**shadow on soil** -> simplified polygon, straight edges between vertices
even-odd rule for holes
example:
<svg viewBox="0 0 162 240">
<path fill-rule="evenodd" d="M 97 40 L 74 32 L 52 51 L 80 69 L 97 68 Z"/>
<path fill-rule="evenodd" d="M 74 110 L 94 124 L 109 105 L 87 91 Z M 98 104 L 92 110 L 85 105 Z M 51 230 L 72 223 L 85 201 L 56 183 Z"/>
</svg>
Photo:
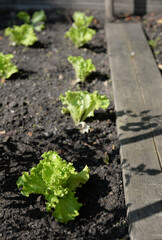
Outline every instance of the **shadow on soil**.
<svg viewBox="0 0 162 240">
<path fill-rule="evenodd" d="M 100 54 L 101 53 L 106 53 L 107 51 L 107 50 L 106 46 L 100 45 L 96 45 L 96 46 L 90 43 L 86 44 L 82 47 L 90 50 L 93 52 L 98 53 Z"/>
<path fill-rule="evenodd" d="M 88 77 L 86 80 L 89 84 L 90 83 L 95 79 L 99 80 L 97 81 L 102 81 L 102 82 L 106 81 L 111 77 L 107 74 L 105 74 L 98 71 L 94 72 L 92 72 Z"/>
<path fill-rule="evenodd" d="M 36 73 L 33 71 L 27 71 L 23 69 L 19 69 L 19 72 L 16 73 L 11 76 L 9 80 L 14 80 L 14 81 L 18 79 L 18 78 L 25 79 L 27 80 L 30 75 Z"/>
</svg>

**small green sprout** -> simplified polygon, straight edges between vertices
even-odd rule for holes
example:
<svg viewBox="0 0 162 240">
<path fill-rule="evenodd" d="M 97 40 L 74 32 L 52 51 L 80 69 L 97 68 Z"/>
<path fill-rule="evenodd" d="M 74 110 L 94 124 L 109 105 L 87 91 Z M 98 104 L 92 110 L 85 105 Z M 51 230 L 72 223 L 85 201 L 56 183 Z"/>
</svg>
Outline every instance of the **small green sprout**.
<svg viewBox="0 0 162 240">
<path fill-rule="evenodd" d="M 27 24 L 22 24 L 24 25 L 18 26 L 16 25 L 11 28 L 9 27 L 5 29 L 4 35 L 10 37 L 10 41 L 13 46 L 18 45 L 22 45 L 29 46 L 34 44 L 38 39 L 34 32 L 33 28 L 32 26 Z"/>
<path fill-rule="evenodd" d="M 82 12 L 78 11 L 74 13 L 73 16 L 74 23 L 73 26 L 78 28 L 83 27 L 89 27 L 89 26 L 94 18 L 93 16 L 87 16 Z"/>
<path fill-rule="evenodd" d="M 77 48 L 79 48 L 86 44 L 88 42 L 92 40 L 93 35 L 97 34 L 96 33 L 96 31 L 90 28 L 84 27 L 77 28 L 73 27 L 72 27 L 65 33 L 65 37 L 68 37 L 73 43 Z"/>
<path fill-rule="evenodd" d="M 43 11 L 38 11 L 33 13 L 32 18 L 27 12 L 23 11 L 20 11 L 17 15 L 19 19 L 23 20 L 25 24 L 27 24 L 31 25 L 34 29 L 34 30 L 39 31 L 43 30 L 45 28 L 45 24 L 46 16 L 44 11 L 42 10 Z"/>
<path fill-rule="evenodd" d="M 14 55 L 10 54 L 6 54 L 6 55 L 2 53 L 0 53 L 0 76 L 1 80 L 5 81 L 3 80 L 7 79 L 13 74 L 17 72 L 18 72 L 18 70 L 17 66 L 12 63 L 11 60 L 12 59 L 14 58 Z"/>
<path fill-rule="evenodd" d="M 91 72 L 96 70 L 95 66 L 93 64 L 91 59 L 88 59 L 86 60 L 80 56 L 74 57 L 76 56 L 70 56 L 69 58 L 68 56 L 68 61 L 71 63 L 75 70 L 76 76 L 76 82 L 84 82 L 88 76 L 89 76 Z"/>
</svg>

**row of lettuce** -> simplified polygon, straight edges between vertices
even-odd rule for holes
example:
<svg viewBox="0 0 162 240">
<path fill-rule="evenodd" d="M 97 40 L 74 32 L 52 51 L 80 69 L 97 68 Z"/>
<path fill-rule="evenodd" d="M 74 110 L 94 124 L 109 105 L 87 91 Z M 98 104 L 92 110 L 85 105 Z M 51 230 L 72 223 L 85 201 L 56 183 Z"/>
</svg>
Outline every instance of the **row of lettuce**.
<svg viewBox="0 0 162 240">
<path fill-rule="evenodd" d="M 23 172 L 21 176 L 18 178 L 17 185 L 23 195 L 28 197 L 31 194 L 43 194 L 46 200 L 46 207 L 47 211 L 51 211 L 56 220 L 63 223 L 67 223 L 68 221 L 73 220 L 79 215 L 79 210 L 82 204 L 78 202 L 78 198 L 75 196 L 76 188 L 80 187 L 88 181 L 90 169 L 86 166 L 80 173 L 76 171 L 72 163 L 68 163 L 64 160 L 54 151 L 50 151 L 45 153 L 40 157 L 44 158 L 34 167 L 29 172 Z M 108 98 L 104 95 L 100 95 L 97 91 L 90 93 L 87 91 L 73 91 L 67 90 L 65 94 L 61 94 L 59 98 L 63 104 L 62 111 L 63 114 L 70 114 L 76 126 L 84 133 L 89 131 L 89 127 L 84 121 L 89 117 L 93 117 L 95 110 L 100 108 L 107 109 L 110 103 Z M 21 44 L 27 46 L 34 44 L 38 40 L 35 31 L 42 31 L 45 27 L 46 14 L 42 11 L 36 12 L 31 16 L 22 10 L 17 16 L 24 21 L 24 24 L 20 26 L 15 26 L 6 28 L 4 35 L 10 37 L 10 43 L 14 46 Z M 72 15 L 74 21 L 71 28 L 65 34 L 74 44 L 78 49 L 93 38 L 92 37 L 95 33 L 95 31 L 89 27 L 93 19 L 93 16 L 87 16 L 81 12 L 76 12 Z M 85 59 L 80 56 L 71 56 L 67 59 L 72 65 L 75 71 L 76 75 L 75 83 L 84 82 L 91 72 L 97 70 L 90 59 Z M 10 77 L 14 73 L 18 72 L 18 68 L 10 61 L 14 56 L 11 54 L 6 54 L 0 53 L 0 77 L 6 79 Z"/>
</svg>

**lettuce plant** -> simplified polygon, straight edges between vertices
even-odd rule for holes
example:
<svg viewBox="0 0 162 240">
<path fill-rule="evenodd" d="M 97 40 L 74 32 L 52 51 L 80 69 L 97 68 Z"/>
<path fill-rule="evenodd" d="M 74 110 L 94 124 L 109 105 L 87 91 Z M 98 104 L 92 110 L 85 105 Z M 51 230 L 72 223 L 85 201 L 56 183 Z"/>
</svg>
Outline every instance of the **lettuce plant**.
<svg viewBox="0 0 162 240">
<path fill-rule="evenodd" d="M 14 56 L 12 54 L 8 54 L 4 55 L 3 53 L 0 53 L 0 78 L 4 80 L 7 79 L 13 74 L 17 72 L 18 72 L 18 70 L 17 66 L 12 63 L 11 60 L 11 58 L 12 60 Z"/>
<path fill-rule="evenodd" d="M 20 44 L 27 46 L 33 45 L 38 39 L 34 32 L 32 25 L 24 24 L 20 26 L 16 26 L 16 25 L 12 28 L 9 27 L 5 29 L 4 35 L 10 37 L 11 44 L 14 46 L 17 45 L 22 45 Z"/>
<path fill-rule="evenodd" d="M 27 12 L 23 11 L 20 11 L 17 15 L 19 19 L 23 20 L 25 24 L 27 24 L 31 25 L 34 29 L 34 30 L 39 31 L 43 30 L 45 28 L 45 24 L 46 16 L 44 11 L 42 10 L 43 11 L 38 11 L 33 13 L 32 18 Z"/>
<path fill-rule="evenodd" d="M 63 105 L 65 105 L 67 106 L 62 108 L 62 113 L 65 114 L 70 114 L 76 126 L 85 121 L 86 118 L 95 116 L 94 115 L 94 111 L 99 109 L 100 108 L 104 109 L 108 108 L 109 104 L 110 104 L 109 100 L 105 95 L 101 95 L 96 91 L 95 91 L 92 93 L 90 93 L 86 91 L 77 91 L 71 92 L 69 89 L 66 93 L 65 91 L 65 98 L 62 93 L 59 98 L 62 102 Z"/>
<path fill-rule="evenodd" d="M 92 40 L 93 35 L 97 34 L 96 33 L 96 31 L 92 29 L 85 27 L 75 28 L 77 27 L 72 27 L 65 33 L 65 37 L 68 37 L 74 44 L 77 48 L 81 47 L 87 43 L 88 42 Z"/>
<path fill-rule="evenodd" d="M 89 27 L 89 26 L 94 18 L 93 16 L 87 16 L 82 12 L 78 11 L 74 13 L 73 16 L 74 23 L 73 26 L 78 28 L 83 27 Z"/>
<path fill-rule="evenodd" d="M 69 58 L 68 56 L 68 61 L 71 63 L 75 70 L 76 76 L 76 82 L 84 82 L 88 76 L 89 76 L 91 72 L 96 70 L 95 66 L 93 64 L 91 59 L 88 59 L 86 60 L 80 56 L 74 57 L 76 56 L 70 56 Z"/>
<path fill-rule="evenodd" d="M 148 43 L 152 48 L 156 48 L 160 40 L 160 38 L 156 38 L 154 41 L 154 39 L 148 40 Z"/>
<path fill-rule="evenodd" d="M 82 204 L 78 202 L 78 198 L 75 197 L 76 189 L 87 182 L 89 178 L 89 169 L 86 165 L 83 170 L 78 173 L 75 169 L 72 163 L 68 163 L 64 160 L 54 151 L 45 152 L 42 156 L 43 160 L 41 160 L 34 168 L 30 169 L 30 173 L 26 172 L 23 172 L 22 176 L 19 177 L 17 183 L 18 188 L 21 188 L 21 193 L 27 197 L 31 194 L 40 194 L 44 195 L 45 199 L 47 200 L 46 207 L 47 211 L 53 211 L 52 215 L 54 216 L 56 220 L 63 223 L 67 223 L 68 221 L 73 220 L 79 215 L 78 211 L 82 205 Z"/>
</svg>

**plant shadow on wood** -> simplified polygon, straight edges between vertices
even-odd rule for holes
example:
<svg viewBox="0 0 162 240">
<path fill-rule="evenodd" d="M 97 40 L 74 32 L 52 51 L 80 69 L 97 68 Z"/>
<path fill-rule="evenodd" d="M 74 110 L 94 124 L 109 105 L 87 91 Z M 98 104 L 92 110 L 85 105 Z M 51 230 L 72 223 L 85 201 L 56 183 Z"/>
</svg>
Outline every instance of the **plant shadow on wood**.
<svg viewBox="0 0 162 240">
<path fill-rule="evenodd" d="M 120 141 L 121 146 L 133 143 L 157 136 L 158 136 L 162 134 L 162 115 L 157 115 L 155 116 L 149 115 L 150 110 L 146 110 L 148 111 L 143 111 L 139 114 L 135 114 L 131 111 L 121 111 L 116 113 L 118 118 L 123 117 L 124 115 L 128 116 L 130 120 L 129 119 L 130 122 L 120 127 L 123 131 L 123 133 L 119 135 L 119 139 L 121 136 L 122 138 Z M 124 134 L 124 132 L 129 132 L 127 131 L 134 132 L 139 132 L 139 135 L 136 136 L 123 138 Z M 142 133 L 143 131 L 145 132 L 140 134 L 141 131 Z M 138 119 L 136 122 L 136 118 Z"/>
<path fill-rule="evenodd" d="M 162 212 L 162 200 L 158 200 L 153 203 L 149 204 L 148 205 L 138 209 L 131 211 L 128 212 L 129 225 L 130 233 L 133 228 L 133 225 L 134 223 L 150 217 L 154 215 Z M 127 204 L 127 207 L 128 211 L 130 206 L 131 208 L 131 204 Z"/>
<path fill-rule="evenodd" d="M 133 174 L 134 175 L 140 176 L 143 175 L 155 176 L 161 174 L 161 170 L 154 169 L 150 168 L 146 168 L 148 167 L 144 164 L 140 164 L 136 167 L 130 167 L 130 164 L 127 159 L 123 159 L 122 162 L 123 169 L 128 170 L 129 170 L 130 173 L 125 174 L 126 183 L 125 184 L 126 186 L 130 185 L 131 179 Z"/>
</svg>

